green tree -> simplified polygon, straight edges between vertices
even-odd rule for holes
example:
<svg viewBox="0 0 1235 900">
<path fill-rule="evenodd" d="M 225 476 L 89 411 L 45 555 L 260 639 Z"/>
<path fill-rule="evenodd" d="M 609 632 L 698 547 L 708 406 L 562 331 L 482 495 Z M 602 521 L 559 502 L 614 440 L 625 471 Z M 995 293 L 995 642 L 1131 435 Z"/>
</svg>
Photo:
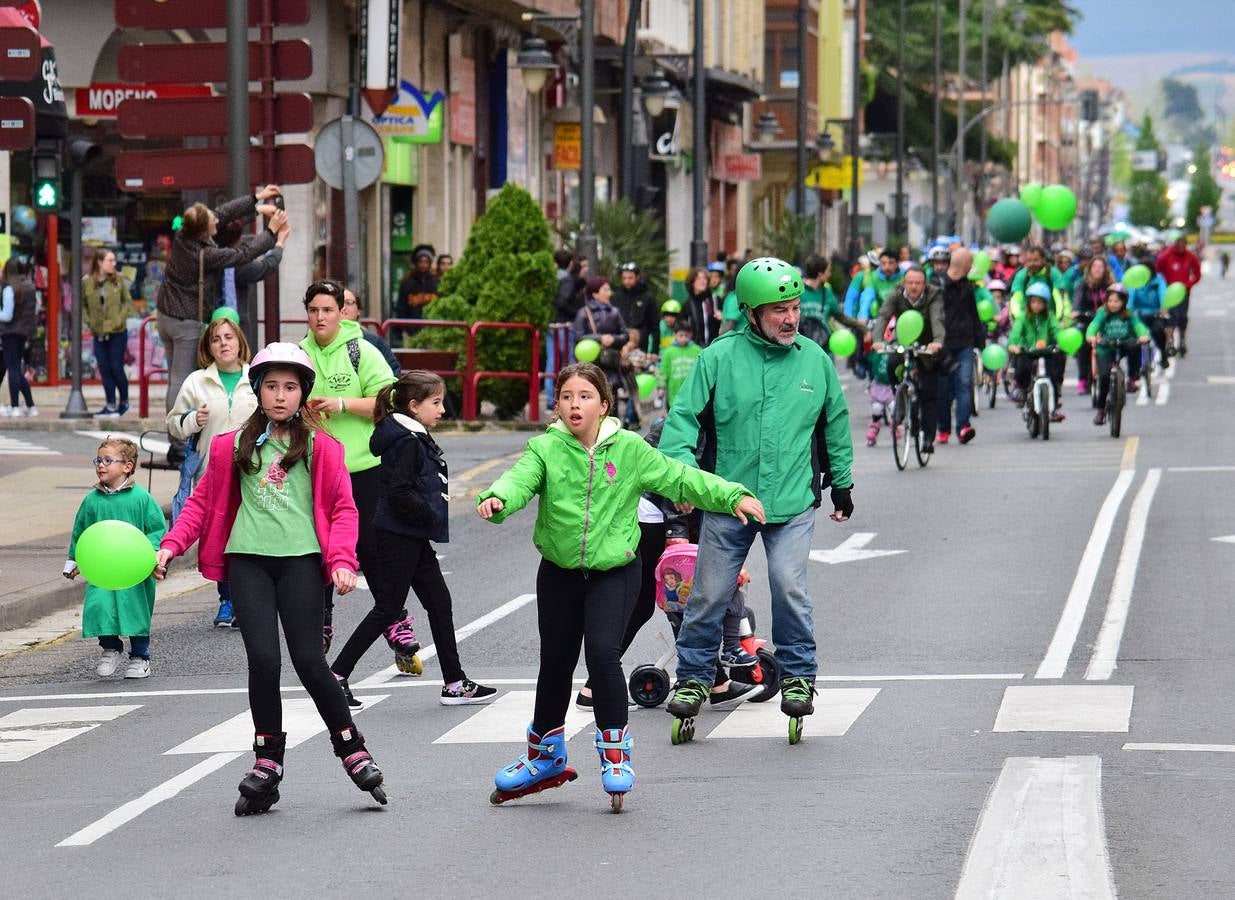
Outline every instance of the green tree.
<svg viewBox="0 0 1235 900">
<path fill-rule="evenodd" d="M 1126 191 L 1131 187 L 1133 173 L 1131 155 L 1131 142 L 1125 131 L 1116 131 L 1111 140 L 1110 161 L 1110 176 L 1111 182 L 1116 188 Z"/>
<path fill-rule="evenodd" d="M 438 299 L 425 307 L 425 318 L 446 320 L 529 323 L 543 332 L 550 319 L 557 284 L 548 226 L 542 212 L 527 191 L 508 183 L 474 224 L 459 262 L 441 280 Z M 482 371 L 520 371 L 528 369 L 528 333 L 516 330 L 481 330 L 477 336 L 477 366 Z M 480 382 L 480 399 L 494 402 L 500 418 L 515 416 L 527 402 L 528 391 L 524 381 L 487 379 Z M 459 353 L 460 368 L 465 358 L 466 340 L 461 329 L 436 328 L 423 330 L 416 338 L 415 346 L 448 349 Z"/>
<path fill-rule="evenodd" d="M 1211 206 L 1215 217 L 1220 207 L 1222 191 L 1213 175 L 1209 146 L 1201 146 L 1196 149 L 1193 162 L 1196 170 L 1191 178 L 1189 194 L 1186 207 L 1186 226 L 1189 230 L 1197 226 L 1197 219 L 1203 206 Z"/>
<path fill-rule="evenodd" d="M 1136 226 L 1165 227 L 1170 213 L 1170 205 L 1167 196 L 1167 185 L 1160 173 L 1156 171 L 1134 171 L 1131 179 L 1129 221 Z M 1160 146 L 1154 133 L 1153 120 L 1147 112 L 1143 119 L 1135 147 L 1136 151 L 1148 151 L 1159 152 Z"/>
<path fill-rule="evenodd" d="M 816 250 L 816 219 L 811 216 L 799 216 L 789 210 L 783 210 L 780 221 L 774 226 L 765 224 L 761 233 L 761 248 L 766 255 L 778 258 L 799 266 L 803 264 L 806 257 Z"/>
<path fill-rule="evenodd" d="M 661 221 L 649 210 L 637 211 L 627 198 L 611 203 L 601 203 L 594 206 L 593 229 L 597 240 L 599 253 L 597 274 L 617 283 L 617 271 L 625 261 L 639 264 L 641 276 L 658 302 L 668 296 L 669 270 L 672 254 L 666 244 Z M 576 252 L 580 224 L 577 220 L 567 219 L 557 230 L 564 246 Z"/>
</svg>

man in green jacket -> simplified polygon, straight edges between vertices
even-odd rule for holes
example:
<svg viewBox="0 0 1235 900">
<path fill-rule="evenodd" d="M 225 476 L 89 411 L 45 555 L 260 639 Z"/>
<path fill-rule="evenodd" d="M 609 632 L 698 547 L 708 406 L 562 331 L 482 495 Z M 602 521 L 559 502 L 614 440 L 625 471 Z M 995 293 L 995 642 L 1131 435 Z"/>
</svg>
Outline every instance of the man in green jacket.
<svg viewBox="0 0 1235 900">
<path fill-rule="evenodd" d="M 783 669 L 781 709 L 795 721 L 813 712 L 814 680 L 817 669 L 812 600 L 807 589 L 807 571 L 815 519 L 824 488 L 830 487 L 834 521 L 845 521 L 852 513 L 852 445 L 847 407 L 833 363 L 821 347 L 798 334 L 802 280 L 795 268 L 778 259 L 762 258 L 749 261 L 738 274 L 735 293 L 744 315 L 737 329 L 721 335 L 706 348 L 676 398 L 664 428 L 659 449 L 669 456 L 749 487 L 764 503 L 768 523 L 741 522 L 704 512 L 694 585 L 677 642 L 678 680 L 669 711 L 679 718 L 693 717 L 708 694 L 716 669 L 724 613 L 756 534 L 762 534 L 768 565 L 776 656 Z"/>
</svg>

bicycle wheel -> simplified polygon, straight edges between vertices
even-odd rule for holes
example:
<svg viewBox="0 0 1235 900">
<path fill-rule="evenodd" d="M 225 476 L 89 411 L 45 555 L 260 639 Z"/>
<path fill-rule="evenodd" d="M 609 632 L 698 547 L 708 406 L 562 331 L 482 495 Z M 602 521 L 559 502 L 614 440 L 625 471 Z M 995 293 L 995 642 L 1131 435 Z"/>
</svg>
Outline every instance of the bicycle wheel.
<svg viewBox="0 0 1235 900">
<path fill-rule="evenodd" d="M 971 406 L 972 416 L 977 417 L 979 412 L 980 404 L 980 381 L 984 371 L 980 353 L 975 347 L 972 352 L 974 356 L 974 364 L 972 370 L 972 374 L 970 387 L 971 393 Z"/>
<path fill-rule="evenodd" d="M 1126 385 L 1124 372 L 1117 359 L 1112 371 L 1110 388 L 1108 396 L 1108 420 L 1110 436 L 1116 438 L 1120 437 L 1122 413 L 1126 400 Z"/>
<path fill-rule="evenodd" d="M 892 447 L 894 452 L 894 457 L 898 470 L 904 470 L 908 462 L 910 437 L 908 425 L 909 388 L 903 383 L 897 386 L 892 403 L 891 424 Z"/>
<path fill-rule="evenodd" d="M 993 372 L 988 373 L 984 372 L 983 379 L 988 409 L 995 409 L 999 389 L 998 374 Z"/>
<path fill-rule="evenodd" d="M 1147 398 L 1153 400 L 1153 370 L 1156 363 L 1156 346 L 1151 342 L 1147 347 L 1143 355 L 1144 356 L 1141 374 Z"/>
<path fill-rule="evenodd" d="M 1043 440 L 1049 440 L 1049 431 L 1052 408 L 1049 386 L 1045 381 L 1039 381 L 1035 386 L 1034 404 L 1036 416 L 1038 421 L 1037 430 Z"/>
</svg>

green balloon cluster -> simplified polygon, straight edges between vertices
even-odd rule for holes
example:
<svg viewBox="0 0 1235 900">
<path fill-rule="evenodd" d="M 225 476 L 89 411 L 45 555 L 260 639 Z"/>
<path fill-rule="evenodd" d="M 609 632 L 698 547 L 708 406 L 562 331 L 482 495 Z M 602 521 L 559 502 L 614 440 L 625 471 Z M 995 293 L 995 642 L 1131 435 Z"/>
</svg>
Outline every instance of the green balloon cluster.
<svg viewBox="0 0 1235 900">
<path fill-rule="evenodd" d="M 1033 208 L 1034 214 L 1045 230 L 1056 231 L 1063 230 L 1071 223 L 1077 213 L 1077 199 L 1072 190 L 1063 185 L 1053 184 L 1042 189 L 1040 200 Z"/>
<path fill-rule="evenodd" d="M 1179 305 L 1186 299 L 1187 293 L 1187 289 L 1183 283 L 1176 282 L 1168 286 L 1164 294 L 1163 301 L 1163 308 L 1169 310 Z"/>
<path fill-rule="evenodd" d="M 1043 188 L 1041 184 L 1031 182 L 1021 186 L 1019 190 L 1019 195 L 1022 202 L 1032 210 L 1035 210 L 1041 201 L 1043 194 Z"/>
<path fill-rule="evenodd" d="M 1060 330 L 1057 337 L 1057 344 L 1060 349 L 1070 356 L 1075 354 L 1081 347 L 1084 343 L 1085 339 L 1082 331 L 1075 327 Z"/>
<path fill-rule="evenodd" d="M 828 343 L 828 349 L 835 355 L 843 358 L 851 356 L 856 351 L 858 344 L 857 339 L 853 332 L 847 329 L 841 329 L 831 334 Z"/>
<path fill-rule="evenodd" d="M 1032 215 L 1029 207 L 1021 201 L 1013 198 L 1004 198 L 995 203 L 987 214 L 987 229 L 998 243 L 1017 243 L 1024 239 L 1032 227 Z"/>
<path fill-rule="evenodd" d="M 590 363 L 598 359 L 601 351 L 601 345 L 595 339 L 585 338 L 576 343 L 575 350 L 575 357 L 578 362 Z"/>
<path fill-rule="evenodd" d="M 913 344 L 922 333 L 924 326 L 924 321 L 921 314 L 914 310 L 907 310 L 898 317 L 896 325 L 896 337 L 898 342 L 903 345 Z"/>
<path fill-rule="evenodd" d="M 985 369 L 993 371 L 999 371 L 1008 363 L 1008 354 L 1006 349 L 1002 346 L 998 344 L 989 344 L 983 350 L 981 354 L 983 365 Z"/>
<path fill-rule="evenodd" d="M 976 273 L 979 278 L 984 277 L 989 271 L 992 264 L 992 260 L 989 254 L 986 250 L 979 250 L 974 256 L 971 270 L 971 274 Z"/>
<path fill-rule="evenodd" d="M 156 562 L 155 551 L 148 537 L 139 529 L 130 523 L 118 520 L 105 520 L 94 523 L 82 532 L 75 546 L 75 562 L 83 577 L 92 585 L 109 590 L 124 590 L 139 584 L 152 574 Z"/>
<path fill-rule="evenodd" d="M 1151 280 L 1152 274 L 1149 268 L 1141 263 L 1133 266 L 1126 271 L 1122 279 L 1124 286 L 1130 289 L 1135 289 L 1143 287 Z"/>
<path fill-rule="evenodd" d="M 984 299 L 977 302 L 977 313 L 980 321 L 985 322 L 989 322 L 995 317 L 995 306 L 992 300 Z"/>
<path fill-rule="evenodd" d="M 656 382 L 655 376 L 645 372 L 637 375 L 635 379 L 640 399 L 645 400 L 649 399 L 655 390 Z"/>
</svg>

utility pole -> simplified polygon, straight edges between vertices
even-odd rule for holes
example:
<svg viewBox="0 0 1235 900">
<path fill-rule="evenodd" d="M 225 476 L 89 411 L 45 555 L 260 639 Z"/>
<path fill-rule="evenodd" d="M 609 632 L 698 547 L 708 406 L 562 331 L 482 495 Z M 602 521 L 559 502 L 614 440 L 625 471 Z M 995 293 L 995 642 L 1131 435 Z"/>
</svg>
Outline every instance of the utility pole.
<svg viewBox="0 0 1235 900">
<path fill-rule="evenodd" d="M 227 102 L 229 129 L 228 138 L 228 156 L 230 171 L 229 185 L 231 197 L 244 196 L 252 191 L 249 166 L 250 152 L 249 105 L 248 0 L 227 0 Z M 238 293 L 237 301 L 242 330 L 251 347 L 259 347 L 256 303 L 252 292 L 246 290 Z"/>
<path fill-rule="evenodd" d="M 990 104 L 989 93 L 989 52 L 990 0 L 982 0 L 981 35 L 981 53 L 980 64 L 981 100 L 980 107 L 984 109 Z M 988 153 L 988 139 L 987 126 L 983 124 L 980 136 L 980 165 L 977 185 L 976 206 L 980 215 L 985 206 Z"/>
<path fill-rule="evenodd" d="M 634 203 L 636 198 L 634 157 L 635 153 L 634 126 L 634 88 L 637 33 L 641 0 L 629 0 L 627 12 L 627 24 L 623 49 L 623 64 L 620 153 L 621 159 L 620 184 L 620 196 Z"/>
<path fill-rule="evenodd" d="M 967 0 L 959 0 L 958 76 L 957 87 L 957 124 L 958 144 L 956 163 L 955 215 L 951 232 L 963 236 L 966 195 L 965 184 L 965 156 L 964 141 L 966 113 L 964 96 L 966 81 L 967 59 L 966 34 Z"/>
<path fill-rule="evenodd" d="M 807 175 L 806 150 L 807 83 L 806 72 L 807 12 L 807 0 L 799 0 L 797 11 L 797 34 L 798 42 L 797 51 L 798 89 L 796 99 L 797 132 L 796 137 L 796 163 L 794 193 L 796 214 L 800 217 L 806 216 L 806 191 L 805 182 Z"/>
<path fill-rule="evenodd" d="M 904 206 L 905 129 L 904 102 L 904 68 L 905 64 L 904 49 L 904 35 L 906 28 L 906 0 L 899 0 L 899 15 L 897 39 L 897 98 L 896 105 L 897 163 L 894 211 L 894 221 L 892 231 L 903 240 L 907 240 L 907 225 Z"/>
<path fill-rule="evenodd" d="M 931 233 L 928 237 L 932 239 L 939 233 L 940 178 L 942 133 L 942 0 L 935 4 L 933 112 L 932 168 L 932 201 Z"/>
<path fill-rule="evenodd" d="M 693 101 L 692 218 L 691 265 L 697 267 L 707 266 L 708 244 L 704 237 L 705 176 L 707 163 L 706 72 L 704 61 L 704 0 L 695 0 L 693 11 Z"/>
<path fill-rule="evenodd" d="M 594 138 L 595 48 L 595 0 L 581 0 L 580 35 L 580 95 L 581 145 L 580 182 L 580 233 L 578 237 L 579 254 L 588 260 L 589 277 L 598 276 L 597 241 L 594 233 L 595 163 Z"/>
<path fill-rule="evenodd" d="M 849 222 L 849 240 L 848 255 L 851 263 L 856 263 L 859 252 L 860 240 L 859 217 L 859 137 L 862 109 L 861 96 L 861 61 L 863 41 L 864 21 L 863 12 L 865 0 L 854 0 L 854 31 L 852 73 L 852 115 L 850 123 L 849 143 L 852 171 L 851 180 L 851 200 Z"/>
</svg>

